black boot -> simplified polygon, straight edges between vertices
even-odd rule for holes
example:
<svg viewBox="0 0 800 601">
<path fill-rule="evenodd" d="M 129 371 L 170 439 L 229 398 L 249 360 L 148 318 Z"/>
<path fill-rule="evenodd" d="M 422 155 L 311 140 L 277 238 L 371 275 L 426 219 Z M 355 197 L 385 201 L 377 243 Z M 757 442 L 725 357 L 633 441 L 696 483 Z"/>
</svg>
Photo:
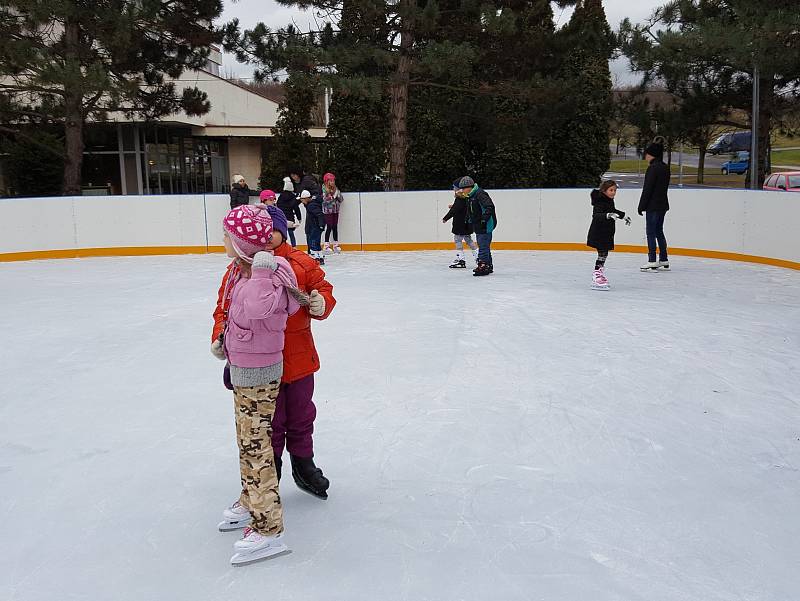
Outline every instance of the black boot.
<svg viewBox="0 0 800 601">
<path fill-rule="evenodd" d="M 298 457 L 294 455 L 290 455 L 292 467 L 292 474 L 296 484 L 300 489 L 322 499 L 328 499 L 327 491 L 329 487 L 329 480 L 324 476 L 322 471 L 314 464 L 313 457 L 305 458 Z"/>
<path fill-rule="evenodd" d="M 479 261 L 478 267 L 474 270 L 473 275 L 476 276 L 485 276 L 491 274 L 493 271 L 493 267 L 490 265 Z"/>
</svg>

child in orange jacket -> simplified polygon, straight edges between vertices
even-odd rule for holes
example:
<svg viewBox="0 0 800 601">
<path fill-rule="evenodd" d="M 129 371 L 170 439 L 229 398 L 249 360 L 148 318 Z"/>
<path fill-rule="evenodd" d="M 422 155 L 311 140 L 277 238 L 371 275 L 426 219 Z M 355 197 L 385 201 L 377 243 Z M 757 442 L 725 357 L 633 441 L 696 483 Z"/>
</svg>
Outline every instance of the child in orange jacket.
<svg viewBox="0 0 800 601">
<path fill-rule="evenodd" d="M 336 304 L 332 286 L 325 278 L 325 273 L 311 256 L 285 243 L 288 237 L 287 220 L 282 211 L 275 206 L 269 206 L 269 213 L 273 221 L 273 236 L 269 246 L 276 256 L 287 260 L 296 276 L 298 289 L 310 295 L 310 303 L 289 317 L 287 322 L 283 355 L 283 374 L 273 422 L 272 443 L 277 471 L 280 479 L 284 446 L 289 450 L 293 477 L 299 488 L 319 498 L 326 499 L 329 482 L 313 461 L 313 425 L 317 410 L 313 402 L 314 376 L 320 365 L 311 330 L 311 319 L 322 320 L 328 317 Z M 215 311 L 212 338 L 212 353 L 217 357 L 222 349 L 221 336 L 224 330 L 230 299 L 225 297 L 228 280 L 234 275 L 239 266 L 234 262 L 228 266 L 220 287 Z M 246 509 L 235 503 L 224 512 L 224 518 L 231 528 L 247 526 L 250 516 Z"/>
</svg>

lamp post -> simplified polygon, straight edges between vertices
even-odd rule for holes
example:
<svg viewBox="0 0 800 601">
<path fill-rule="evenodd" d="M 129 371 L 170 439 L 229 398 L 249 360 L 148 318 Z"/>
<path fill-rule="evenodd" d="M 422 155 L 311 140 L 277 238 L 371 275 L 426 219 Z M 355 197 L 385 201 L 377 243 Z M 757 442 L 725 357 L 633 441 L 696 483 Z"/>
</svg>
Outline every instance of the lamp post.
<svg viewBox="0 0 800 601">
<path fill-rule="evenodd" d="M 753 71 L 753 100 L 751 122 L 751 144 L 750 161 L 751 179 L 750 181 L 752 190 L 759 190 L 759 165 L 758 150 L 759 114 L 760 86 L 758 65 L 755 63 Z"/>
</svg>

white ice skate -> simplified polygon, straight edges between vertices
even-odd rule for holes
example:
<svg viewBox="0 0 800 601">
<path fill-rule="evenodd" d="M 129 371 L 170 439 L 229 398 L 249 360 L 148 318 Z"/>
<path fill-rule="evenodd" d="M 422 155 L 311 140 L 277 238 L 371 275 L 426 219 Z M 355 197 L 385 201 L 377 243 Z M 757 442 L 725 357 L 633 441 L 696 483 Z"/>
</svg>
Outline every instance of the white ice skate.
<svg viewBox="0 0 800 601">
<path fill-rule="evenodd" d="M 658 266 L 659 270 L 668 271 L 670 270 L 669 262 L 667 261 L 658 261 Z"/>
<path fill-rule="evenodd" d="M 322 252 L 326 254 L 331 252 L 331 246 L 329 242 L 324 242 L 323 248 Z"/>
<path fill-rule="evenodd" d="M 593 273 L 592 285 L 592 289 L 597 290 L 609 290 L 610 288 L 608 281 L 605 277 L 603 271 L 600 269 L 595 269 Z"/>
<path fill-rule="evenodd" d="M 251 518 L 250 512 L 237 501 L 223 511 L 223 521 L 218 525 L 218 529 L 222 532 L 237 530 L 244 528 L 249 525 Z"/>
<path fill-rule="evenodd" d="M 342 250 L 338 242 L 334 242 L 333 245 L 333 251 L 335 254 L 339 254 L 343 251 Z"/>
<path fill-rule="evenodd" d="M 250 528 L 246 528 L 242 539 L 238 540 L 234 545 L 235 554 L 231 558 L 231 564 L 235 566 L 242 566 L 279 555 L 288 553 L 289 549 L 283 541 L 282 533 L 272 536 L 266 536 L 262 535 Z"/>
<path fill-rule="evenodd" d="M 653 261 L 655 262 L 649 262 L 641 266 L 640 269 L 643 272 L 654 272 L 658 271 L 659 266 L 658 262 Z"/>
</svg>

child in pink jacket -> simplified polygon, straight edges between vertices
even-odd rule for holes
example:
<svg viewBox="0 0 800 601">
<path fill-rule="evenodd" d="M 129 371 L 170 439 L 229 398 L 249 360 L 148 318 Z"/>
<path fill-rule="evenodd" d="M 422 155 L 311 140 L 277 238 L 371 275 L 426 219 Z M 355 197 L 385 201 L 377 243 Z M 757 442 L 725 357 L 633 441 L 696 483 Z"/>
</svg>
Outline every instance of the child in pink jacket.
<svg viewBox="0 0 800 601">
<path fill-rule="evenodd" d="M 283 517 L 271 440 L 273 417 L 283 369 L 282 357 L 287 317 L 299 309 L 300 302 L 308 303 L 297 287 L 296 276 L 287 261 L 264 250 L 272 237 L 272 220 L 265 205 L 243 205 L 231 210 L 223 220 L 225 247 L 228 255 L 239 262 L 241 276 L 230 282 L 225 294 L 230 301 L 223 341 L 224 353 L 229 363 L 234 395 L 242 490 L 240 498 L 229 511 L 250 511 L 251 521 L 241 540 L 236 542 L 231 563 L 235 565 L 252 562 L 289 551 L 283 540 Z"/>
</svg>

